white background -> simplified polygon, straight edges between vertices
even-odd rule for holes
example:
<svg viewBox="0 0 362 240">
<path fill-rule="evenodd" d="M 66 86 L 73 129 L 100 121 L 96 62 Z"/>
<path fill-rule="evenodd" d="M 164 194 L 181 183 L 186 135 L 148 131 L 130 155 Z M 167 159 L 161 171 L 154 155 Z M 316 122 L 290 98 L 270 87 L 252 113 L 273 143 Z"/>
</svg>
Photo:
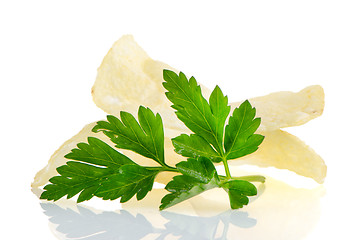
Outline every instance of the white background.
<svg viewBox="0 0 362 240">
<path fill-rule="evenodd" d="M 75 134 L 87 123 L 104 118 L 105 113 L 96 107 L 92 100 L 90 90 L 95 80 L 97 68 L 113 43 L 124 34 L 131 34 L 153 59 L 160 60 L 197 78 L 199 82 L 211 87 L 218 83 L 231 100 L 238 100 L 283 90 L 297 91 L 309 85 L 320 84 L 325 89 L 326 105 L 324 115 L 302 126 L 289 130 L 315 149 L 324 159 L 329 169 L 325 183 L 326 195 L 321 201 L 321 215 L 319 221 L 305 239 L 325 239 L 329 237 L 353 239 L 361 239 L 360 218 L 362 213 L 360 192 L 361 182 L 362 158 L 360 153 L 362 131 L 361 127 L 362 33 L 362 1 L 322 1 L 318 0 L 308 1 L 157 1 L 33 1 L 0 1 L 0 11 L 1 151 L 1 218 L 6 221 L 2 225 L 1 238 L 14 239 L 55 239 L 48 227 L 48 218 L 44 215 L 37 198 L 30 192 L 30 184 L 36 172 L 45 166 L 51 154 L 66 140 Z"/>
</svg>

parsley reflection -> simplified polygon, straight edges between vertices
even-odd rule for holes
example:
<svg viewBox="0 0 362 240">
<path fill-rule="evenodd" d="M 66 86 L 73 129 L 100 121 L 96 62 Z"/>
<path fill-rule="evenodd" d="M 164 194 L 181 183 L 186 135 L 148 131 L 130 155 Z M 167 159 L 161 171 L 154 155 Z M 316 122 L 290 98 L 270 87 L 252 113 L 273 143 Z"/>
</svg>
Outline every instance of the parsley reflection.
<svg viewBox="0 0 362 240">
<path fill-rule="evenodd" d="M 187 201 L 182 204 L 176 206 L 169 211 L 158 211 L 158 204 L 165 193 L 165 189 L 153 189 L 141 203 L 134 199 L 121 206 L 125 209 L 111 212 L 95 210 L 75 203 L 70 200 L 66 200 L 53 203 L 48 202 L 41 205 L 49 219 L 51 228 L 59 239 L 111 240 L 116 239 L 155 239 L 159 240 L 166 239 L 251 239 L 286 240 L 293 239 L 297 240 L 304 239 L 317 224 L 320 216 L 321 197 L 325 196 L 325 190 L 322 184 L 309 189 L 291 186 L 268 176 L 266 183 L 259 186 L 258 190 L 259 194 L 252 198 L 247 208 L 240 210 L 229 210 L 229 203 L 226 195 L 219 189 L 210 190 Z"/>
<path fill-rule="evenodd" d="M 125 239 L 129 240 L 136 239 L 142 239 L 151 234 L 156 237 L 151 239 L 168 239 L 167 237 L 174 236 L 179 237 L 176 239 L 226 239 L 228 229 L 231 224 L 239 228 L 250 228 L 256 225 L 256 219 L 250 218 L 246 212 L 238 211 L 227 211 L 212 217 L 200 217 L 168 212 L 154 212 L 153 215 L 146 217 L 141 213 L 132 214 L 126 210 L 121 210 L 117 212 L 106 211 L 97 213 L 83 206 L 78 205 L 73 208 L 68 207 L 64 208 L 56 203 L 41 203 L 41 206 L 48 217 L 53 226 L 57 236 L 66 236 L 58 239 L 79 239 L 94 240 Z M 162 225 L 159 222 L 167 222 Z M 220 228 L 221 234 L 217 233 Z"/>
</svg>

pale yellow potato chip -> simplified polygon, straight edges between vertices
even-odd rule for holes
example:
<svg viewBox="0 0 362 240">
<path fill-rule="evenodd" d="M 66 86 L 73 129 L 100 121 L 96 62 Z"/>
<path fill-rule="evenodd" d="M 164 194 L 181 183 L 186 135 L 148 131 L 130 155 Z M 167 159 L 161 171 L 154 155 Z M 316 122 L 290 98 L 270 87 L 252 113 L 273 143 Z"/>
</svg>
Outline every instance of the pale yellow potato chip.
<svg viewBox="0 0 362 240">
<path fill-rule="evenodd" d="M 124 36 L 115 43 L 104 58 L 98 70 L 97 76 L 92 91 L 94 102 L 105 111 L 113 115 L 118 115 L 120 110 L 127 111 L 136 116 L 138 110 L 138 106 L 147 104 L 146 106 L 151 108 L 158 112 L 163 109 L 168 107 L 169 104 L 163 96 L 164 90 L 162 84 L 162 68 L 173 69 L 168 65 L 158 62 L 153 62 L 143 49 L 142 50 L 129 34 Z M 158 72 L 155 68 L 160 69 Z"/>
<path fill-rule="evenodd" d="M 169 69 L 177 72 L 175 69 L 159 61 L 152 60 L 140 46 L 136 43 L 131 35 L 126 35 L 114 43 L 112 47 L 107 54 L 98 70 L 98 74 L 92 90 L 93 98 L 96 105 L 108 113 L 114 115 L 118 116 L 120 110 L 136 114 L 139 106 L 141 105 L 149 107 L 155 112 L 160 113 L 163 118 L 166 136 L 173 137 L 189 131 L 176 117 L 170 103 L 164 94 L 165 90 L 162 85 L 163 79 L 162 73 L 164 69 Z M 322 114 L 324 107 L 324 93 L 322 87 L 318 86 L 310 86 L 297 93 L 289 92 L 278 92 L 263 96 L 250 99 L 250 101 L 257 110 L 257 116 L 262 118 L 262 122 L 260 128 L 261 131 L 271 131 L 281 128 L 301 125 Z M 211 91 L 201 84 L 203 94 L 207 100 Z M 230 104 L 234 108 L 239 106 L 240 102 Z"/>
<path fill-rule="evenodd" d="M 47 165 L 37 173 L 31 186 L 33 188 L 37 188 L 42 186 L 48 183 L 49 179 L 54 176 L 58 175 L 56 168 L 65 164 L 69 160 L 64 157 L 66 154 L 70 153 L 72 149 L 76 148 L 78 143 L 83 142 L 87 142 L 87 137 L 96 137 L 101 140 L 105 142 L 109 145 L 113 147 L 114 145 L 107 136 L 102 133 L 96 133 L 92 132 L 92 128 L 96 125 L 96 121 L 92 123 L 88 124 L 77 134 L 68 140 L 63 144 L 54 153 L 49 160 Z M 166 137 L 165 140 L 165 158 L 171 160 L 167 162 L 172 165 L 176 164 L 178 162 L 183 160 L 184 158 L 173 151 L 173 147 L 171 141 L 171 139 Z M 158 163 L 151 159 L 146 158 L 138 154 L 128 150 L 122 150 L 122 153 L 137 163 L 146 166 L 159 166 Z M 163 183 L 167 183 L 175 174 L 171 172 L 162 173 L 157 176 L 157 182 Z"/>
<path fill-rule="evenodd" d="M 260 132 L 259 133 L 266 137 L 259 149 L 254 153 L 241 158 L 229 161 L 230 168 L 237 166 L 248 164 L 249 165 L 255 165 L 261 167 L 274 167 L 280 169 L 286 169 L 294 172 L 299 175 L 313 179 L 318 183 L 323 183 L 326 176 L 327 167 L 324 161 L 316 152 L 297 137 L 287 132 L 280 130 L 274 130 L 276 131 Z M 165 138 L 165 155 L 167 163 L 171 165 L 174 165 L 180 161 L 186 160 L 185 158 L 175 153 L 170 138 Z M 174 174 L 164 173 L 161 178 L 155 180 L 159 182 L 166 183 L 171 179 Z M 148 165 L 144 159 L 137 156 L 137 154 L 133 154 L 133 159 L 136 159 L 140 163 Z M 220 165 L 223 163 L 215 163 L 215 165 Z"/>
<path fill-rule="evenodd" d="M 281 130 L 274 130 L 276 131 L 261 132 L 259 133 L 265 136 L 264 140 L 257 151 L 247 156 L 228 162 L 232 165 L 238 165 L 247 164 L 256 165 L 262 167 L 269 167 L 271 166 L 280 169 L 287 169 L 300 175 L 314 179 L 317 183 L 323 183 L 326 176 L 327 168 L 324 161 L 315 151 L 294 135 Z"/>
<path fill-rule="evenodd" d="M 32 188 L 36 188 L 47 184 L 49 179 L 54 176 L 58 175 L 56 168 L 64 164 L 69 160 L 63 157 L 70 152 L 75 148 L 78 143 L 87 141 L 87 137 L 95 136 L 96 134 L 91 131 L 95 124 L 96 123 L 92 123 L 87 125 L 77 134 L 62 144 L 53 154 L 50 158 L 47 165 L 37 173 L 32 184 L 31 183 Z M 107 140 L 103 134 L 103 136 L 97 134 L 97 137 L 103 140 Z"/>
<path fill-rule="evenodd" d="M 302 125 L 322 114 L 324 109 L 324 92 L 322 87 L 318 85 L 314 85 L 305 88 L 297 93 L 287 91 L 277 92 L 264 96 L 252 98 L 249 100 L 252 106 L 256 108 L 256 115 L 261 118 L 261 124 L 258 130 L 261 131 L 273 131 L 282 128 Z M 237 103 L 231 103 L 232 108 L 239 106 L 241 102 Z"/>
<path fill-rule="evenodd" d="M 92 91 L 93 99 L 96 105 L 108 113 L 117 116 L 119 115 L 119 111 L 126 111 L 136 116 L 138 111 L 138 107 L 141 105 L 151 108 L 153 112 L 160 113 L 164 119 L 164 123 L 167 127 L 165 131 L 166 136 L 176 136 L 178 132 L 188 132 L 187 128 L 178 120 L 171 107 L 171 104 L 165 96 L 165 90 L 162 85 L 163 79 L 163 69 L 168 69 L 177 72 L 175 69 L 159 61 L 152 60 L 140 46 L 136 43 L 131 35 L 125 35 L 114 43 L 112 47 L 104 58 L 98 70 L 98 73 Z M 211 91 L 201 85 L 203 93 L 208 97 Z"/>
</svg>

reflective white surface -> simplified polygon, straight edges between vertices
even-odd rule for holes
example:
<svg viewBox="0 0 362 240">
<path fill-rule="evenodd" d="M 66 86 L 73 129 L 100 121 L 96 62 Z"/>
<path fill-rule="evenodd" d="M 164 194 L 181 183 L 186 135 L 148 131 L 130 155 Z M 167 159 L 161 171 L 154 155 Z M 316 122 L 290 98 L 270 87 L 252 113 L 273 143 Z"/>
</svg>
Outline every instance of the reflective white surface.
<svg viewBox="0 0 362 240">
<path fill-rule="evenodd" d="M 259 196 L 251 199 L 251 203 L 245 208 L 238 210 L 229 210 L 227 195 L 222 189 L 211 190 L 179 205 L 163 211 L 157 211 L 160 200 L 166 191 L 162 189 L 153 189 L 145 199 L 140 202 L 133 200 L 123 205 L 123 209 L 113 210 L 102 210 L 92 207 L 96 206 L 105 207 L 107 203 L 96 201 L 84 204 L 77 204 L 69 199 L 54 203 L 46 202 L 41 203 L 41 207 L 48 218 L 50 223 L 50 229 L 58 239 L 188 239 L 238 239 L 238 237 L 245 239 L 305 239 L 318 223 L 320 216 L 320 200 L 325 194 L 325 190 L 322 185 L 311 189 L 295 188 L 268 177 L 267 183 L 259 185 Z"/>
<path fill-rule="evenodd" d="M 191 216 L 167 212 L 156 212 L 149 214 L 136 213 L 132 214 L 126 210 L 121 210 L 117 212 L 106 212 L 96 213 L 82 206 L 76 206 L 75 209 L 67 208 L 63 208 L 55 204 L 45 202 L 42 206 L 51 223 L 51 229 L 59 239 L 156 239 L 168 239 L 178 237 L 185 239 L 226 239 L 230 228 L 235 227 L 241 230 L 254 227 L 257 223 L 256 219 L 249 218 L 247 212 L 235 211 L 228 211 L 212 217 L 203 217 Z M 217 232 L 221 225 L 222 231 Z"/>
<path fill-rule="evenodd" d="M 258 1 L 168 1 L 164 0 L 140 1 L 104 1 L 82 0 L 76 1 L 17 0 L 0 2 L 0 84 L 1 127 L 0 144 L 1 216 L 3 222 L 0 233 L 0 239 L 37 239 L 41 240 L 64 239 L 64 232 L 90 239 L 113 235 L 114 239 L 131 238 L 122 234 L 140 234 L 146 239 L 155 239 L 167 233 L 167 239 L 177 239 L 188 234 L 210 234 L 217 239 L 225 236 L 229 239 L 362 239 L 360 217 L 362 210 L 360 189 L 362 162 L 361 156 L 362 116 L 361 104 L 362 54 L 362 2 L 358 0 L 333 1 L 319 0 L 293 1 L 288 0 Z M 216 194 L 220 199 L 211 201 L 214 195 L 207 193 L 200 196 L 208 201 L 194 200 L 166 212 L 157 212 L 160 195 L 155 191 L 143 202 L 126 204 L 122 211 L 117 203 L 93 202 L 90 210 L 83 205 L 69 206 L 41 202 L 30 190 L 30 185 L 36 172 L 46 164 L 51 154 L 66 140 L 75 134 L 86 124 L 104 118 L 105 114 L 92 103 L 91 92 L 97 68 L 114 41 L 125 34 L 132 34 L 149 55 L 191 75 L 210 88 L 218 84 L 233 102 L 282 90 L 297 91 L 309 85 L 320 84 L 326 91 L 326 105 L 324 115 L 300 127 L 285 129 L 304 141 L 323 157 L 328 167 L 325 184 L 307 189 L 292 188 L 283 184 L 276 184 L 275 188 L 266 184 L 264 193 L 247 207 L 234 213 L 229 211 L 225 194 Z M 136 233 L 120 226 L 131 221 L 140 222 Z M 287 176 L 286 183 L 291 181 Z"/>
</svg>

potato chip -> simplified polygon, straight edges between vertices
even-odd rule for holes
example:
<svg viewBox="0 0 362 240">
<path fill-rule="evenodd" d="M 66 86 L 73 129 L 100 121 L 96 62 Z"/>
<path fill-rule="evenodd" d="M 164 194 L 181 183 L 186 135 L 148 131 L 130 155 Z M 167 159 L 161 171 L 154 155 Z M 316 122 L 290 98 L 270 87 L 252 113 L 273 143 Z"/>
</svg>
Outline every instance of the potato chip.
<svg viewBox="0 0 362 240">
<path fill-rule="evenodd" d="M 274 167 L 280 169 L 287 169 L 305 177 L 311 178 L 318 183 L 323 183 L 326 176 L 327 168 L 324 161 L 316 152 L 297 137 L 291 134 L 281 130 L 274 130 L 276 131 L 258 132 L 266 137 L 258 150 L 252 154 L 245 156 L 241 158 L 229 161 L 230 168 L 232 169 L 236 166 L 248 164 L 249 165 L 255 165 L 261 167 Z M 186 159 L 174 152 L 171 139 L 165 137 L 165 158 L 168 164 L 173 165 Z M 148 165 L 150 160 L 145 160 L 145 158 L 139 156 L 138 154 L 132 153 L 132 156 L 126 153 L 131 159 L 135 159 L 138 163 Z M 156 178 L 156 181 L 162 183 L 166 183 L 171 179 L 174 174 L 163 173 L 161 178 Z M 223 163 L 217 163 L 214 165 L 220 165 Z"/>
<path fill-rule="evenodd" d="M 176 70 L 166 64 L 159 61 L 152 60 L 146 53 L 134 40 L 131 35 L 124 36 L 115 43 L 104 58 L 98 70 L 98 73 L 92 91 L 93 99 L 97 106 L 106 112 L 113 115 L 118 116 L 120 111 L 126 111 L 137 116 L 138 107 L 142 105 L 151 108 L 153 112 L 160 113 L 163 118 L 166 125 L 165 134 L 175 136 L 172 130 L 187 132 L 188 130 L 177 118 L 172 109 L 171 104 L 164 94 L 165 90 L 162 85 L 163 79 L 163 69 Z M 210 91 L 202 85 L 203 94 L 210 95 Z"/>
<path fill-rule="evenodd" d="M 170 137 L 174 137 L 181 133 L 189 131 L 176 117 L 170 103 L 164 94 L 165 90 L 162 85 L 163 79 L 162 73 L 164 69 L 176 70 L 164 63 L 157 61 L 151 59 L 146 53 L 134 40 L 132 36 L 127 35 L 116 41 L 103 60 L 102 64 L 98 69 L 98 74 L 94 85 L 92 89 L 93 98 L 96 105 L 108 113 L 114 115 L 118 116 L 120 110 L 136 114 L 140 105 L 146 106 L 161 114 L 165 127 L 165 134 Z M 297 93 L 289 92 L 278 92 L 263 96 L 250 99 L 250 101 L 257 110 L 257 115 L 262 118 L 261 131 L 271 131 L 281 128 L 301 125 L 322 114 L 324 107 L 324 93 L 322 87 L 318 86 L 310 86 Z M 201 84 L 203 95 L 208 99 L 211 91 Z M 237 107 L 241 102 L 230 104 L 233 108 Z"/>
<path fill-rule="evenodd" d="M 32 188 L 36 188 L 45 185 L 51 177 L 58 175 L 56 168 L 60 166 L 65 164 L 69 159 L 64 158 L 65 155 L 71 152 L 71 150 L 75 148 L 78 143 L 87 141 L 87 137 L 94 136 L 96 135 L 90 130 L 94 127 L 95 123 L 92 123 L 87 125 L 77 134 L 65 142 L 60 146 L 58 150 L 56 150 L 50 158 L 47 165 L 37 173 L 32 184 L 31 183 Z M 97 135 L 98 139 L 103 137 L 101 135 Z M 105 139 L 105 135 L 103 140 Z"/>
<path fill-rule="evenodd" d="M 246 164 L 255 165 L 261 167 L 275 167 L 279 169 L 287 169 L 300 175 L 314 179 L 317 183 L 323 183 L 326 176 L 327 168 L 323 160 L 315 151 L 294 135 L 281 130 L 274 130 L 276 131 L 261 132 L 259 133 L 265 136 L 264 140 L 257 151 L 245 157 L 231 161 L 229 161 L 230 165 L 239 165 Z"/>
<path fill-rule="evenodd" d="M 134 115 L 137 114 L 138 106 L 147 104 L 146 106 L 151 108 L 158 112 L 169 107 L 169 103 L 165 99 L 164 94 L 159 94 L 164 92 L 162 84 L 162 68 L 172 69 L 171 67 L 160 62 L 151 61 L 147 54 L 134 41 L 132 36 L 127 35 L 118 40 L 112 47 L 104 58 L 99 68 L 95 83 L 92 89 L 93 97 L 95 104 L 111 115 L 118 115 L 120 110 L 127 111 Z M 155 70 L 160 68 L 160 71 Z"/>
<path fill-rule="evenodd" d="M 70 153 L 72 149 L 76 148 L 78 143 L 83 142 L 87 142 L 87 137 L 97 137 L 111 146 L 115 146 L 110 140 L 110 139 L 102 133 L 96 133 L 92 132 L 92 128 L 96 125 L 96 122 L 88 124 L 77 134 L 62 144 L 58 150 L 56 150 L 49 160 L 47 165 L 37 173 L 31 186 L 33 188 L 37 188 L 46 184 L 51 177 L 58 175 L 56 168 L 60 166 L 66 164 L 67 160 L 64 156 L 69 153 Z M 173 147 L 170 138 L 165 137 L 165 158 L 169 164 L 173 165 L 180 161 L 182 161 L 184 158 L 173 151 Z M 156 162 L 148 158 L 146 158 L 140 155 L 128 150 L 122 150 L 123 155 L 124 154 L 137 163 L 142 165 L 149 166 L 159 166 Z M 165 173 L 162 173 L 157 176 L 157 182 L 166 183 L 176 174 L 169 172 Z M 166 159 L 171 159 L 169 161 Z"/>
<path fill-rule="evenodd" d="M 261 118 L 261 124 L 258 130 L 263 132 L 276 130 L 287 127 L 298 126 L 306 123 L 322 114 L 324 109 L 324 92 L 322 87 L 318 85 L 314 85 L 305 88 L 297 93 L 286 91 L 272 93 L 265 96 L 252 98 L 249 100 L 252 106 L 256 108 L 256 115 Z M 240 105 L 240 103 L 231 103 L 232 108 Z"/>
</svg>

